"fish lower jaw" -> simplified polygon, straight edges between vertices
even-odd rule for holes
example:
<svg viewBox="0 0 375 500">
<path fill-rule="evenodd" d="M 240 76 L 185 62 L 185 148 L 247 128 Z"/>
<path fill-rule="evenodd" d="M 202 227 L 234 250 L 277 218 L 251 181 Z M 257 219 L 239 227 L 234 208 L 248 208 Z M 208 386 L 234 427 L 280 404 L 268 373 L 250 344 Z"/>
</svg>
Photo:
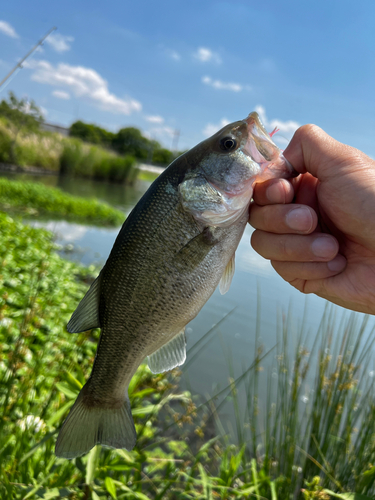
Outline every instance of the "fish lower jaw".
<svg viewBox="0 0 375 500">
<path fill-rule="evenodd" d="M 234 209 L 229 208 L 221 213 L 212 211 L 205 211 L 199 215 L 196 216 L 196 219 L 208 226 L 224 227 L 228 227 L 234 224 L 242 218 L 246 212 L 248 212 L 251 199 L 251 196 L 243 205 Z"/>
</svg>

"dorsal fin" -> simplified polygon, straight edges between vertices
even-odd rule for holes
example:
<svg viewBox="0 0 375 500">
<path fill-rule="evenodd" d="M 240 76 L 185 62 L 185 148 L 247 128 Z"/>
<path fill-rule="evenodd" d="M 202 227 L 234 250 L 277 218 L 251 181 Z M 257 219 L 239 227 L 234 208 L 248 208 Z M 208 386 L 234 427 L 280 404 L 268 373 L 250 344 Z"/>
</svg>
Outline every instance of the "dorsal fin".
<svg viewBox="0 0 375 500">
<path fill-rule="evenodd" d="M 71 333 L 77 333 L 86 331 L 95 328 L 100 327 L 99 314 L 99 302 L 100 294 L 101 274 L 100 274 L 91 285 L 85 296 L 82 299 L 67 325 L 67 331 Z"/>
<path fill-rule="evenodd" d="M 228 292 L 230 287 L 235 270 L 235 254 L 233 254 L 225 269 L 219 284 L 219 290 L 222 295 L 223 295 Z"/>
<path fill-rule="evenodd" d="M 185 332 L 184 329 L 180 332 L 168 342 L 148 357 L 148 366 L 153 373 L 160 373 L 171 370 L 177 366 L 181 365 L 185 362 L 186 356 L 186 345 Z"/>
</svg>

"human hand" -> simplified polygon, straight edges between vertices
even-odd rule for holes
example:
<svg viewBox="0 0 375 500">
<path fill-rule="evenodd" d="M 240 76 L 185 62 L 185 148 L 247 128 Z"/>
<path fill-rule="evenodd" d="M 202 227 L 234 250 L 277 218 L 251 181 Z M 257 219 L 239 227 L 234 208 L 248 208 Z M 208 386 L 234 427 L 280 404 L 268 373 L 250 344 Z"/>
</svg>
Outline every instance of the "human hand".
<svg viewBox="0 0 375 500">
<path fill-rule="evenodd" d="M 263 257 L 269 259 L 280 276 L 303 293 L 313 293 L 341 306 L 357 311 L 375 314 L 375 162 L 359 150 L 338 142 L 314 125 L 305 125 L 298 129 L 283 154 L 301 175 L 291 181 L 273 179 L 255 186 L 249 222 L 255 229 L 251 241 L 253 248 Z"/>
</svg>

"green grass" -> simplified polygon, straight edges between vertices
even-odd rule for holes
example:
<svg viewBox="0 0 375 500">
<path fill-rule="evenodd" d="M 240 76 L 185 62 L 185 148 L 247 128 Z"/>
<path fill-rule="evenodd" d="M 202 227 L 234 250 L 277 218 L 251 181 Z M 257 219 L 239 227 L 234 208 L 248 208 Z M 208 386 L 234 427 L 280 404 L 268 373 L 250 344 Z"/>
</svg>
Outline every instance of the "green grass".
<svg viewBox="0 0 375 500">
<path fill-rule="evenodd" d="M 336 498 L 358 500 L 375 498 L 375 401 L 372 380 L 368 375 L 371 368 L 371 338 L 365 331 L 366 325 L 349 316 L 338 325 L 329 310 L 325 315 L 313 347 L 308 351 L 304 346 L 307 332 L 294 330 L 288 319 L 281 323 L 278 347 L 267 356 L 275 356 L 275 362 L 264 371 L 266 356 L 259 344 L 252 364 L 237 380 L 231 379 L 227 387 L 207 401 L 192 401 L 190 394 L 179 389 L 177 373 L 155 376 L 142 364 L 132 380 L 129 391 L 138 437 L 136 448 L 132 452 L 95 447 L 87 456 L 70 461 L 54 457 L 54 446 L 58 430 L 80 388 L 89 375 L 94 358 L 98 336 L 97 330 L 78 335 L 66 333 L 65 324 L 93 278 L 94 268 L 87 269 L 62 259 L 55 253 L 51 233 L 25 226 L 7 215 L 0 213 L 0 381 L 0 499 L 50 498 L 97 499 L 117 498 L 166 500 L 183 499 L 236 499 L 251 498 L 275 500 Z M 223 428 L 218 415 L 224 403 L 236 409 L 238 445 L 231 444 L 232 438 L 222 429 L 222 433 L 207 440 L 208 433 L 212 436 L 212 418 L 216 419 L 217 430 Z M 188 362 L 212 335 L 211 330 L 188 354 Z M 240 414 L 238 397 L 247 398 L 246 416 Z M 290 337 L 297 334 L 298 340 L 292 344 Z"/>
<path fill-rule="evenodd" d="M 0 178 L 0 209 L 27 215 L 28 217 L 42 215 L 47 215 L 52 218 L 63 218 L 68 220 L 90 224 L 113 226 L 119 226 L 125 221 L 125 215 L 120 211 L 103 202 L 93 199 L 89 199 L 68 194 L 57 188 L 49 187 L 39 183 L 9 180 L 5 178 Z"/>
</svg>

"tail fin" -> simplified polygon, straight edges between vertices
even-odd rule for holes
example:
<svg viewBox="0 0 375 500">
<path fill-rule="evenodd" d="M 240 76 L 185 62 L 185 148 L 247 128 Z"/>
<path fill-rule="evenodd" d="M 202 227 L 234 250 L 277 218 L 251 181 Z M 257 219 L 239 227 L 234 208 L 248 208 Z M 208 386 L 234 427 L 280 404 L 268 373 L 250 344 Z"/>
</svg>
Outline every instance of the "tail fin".
<svg viewBox="0 0 375 500">
<path fill-rule="evenodd" d="M 113 448 L 126 448 L 128 451 L 134 448 L 136 441 L 136 433 L 132 416 L 128 395 L 120 408 L 102 408 L 98 405 L 94 407 L 85 405 L 83 396 L 81 391 L 61 429 L 56 443 L 55 454 L 59 457 L 71 459 L 85 454 L 98 443 Z"/>
</svg>

